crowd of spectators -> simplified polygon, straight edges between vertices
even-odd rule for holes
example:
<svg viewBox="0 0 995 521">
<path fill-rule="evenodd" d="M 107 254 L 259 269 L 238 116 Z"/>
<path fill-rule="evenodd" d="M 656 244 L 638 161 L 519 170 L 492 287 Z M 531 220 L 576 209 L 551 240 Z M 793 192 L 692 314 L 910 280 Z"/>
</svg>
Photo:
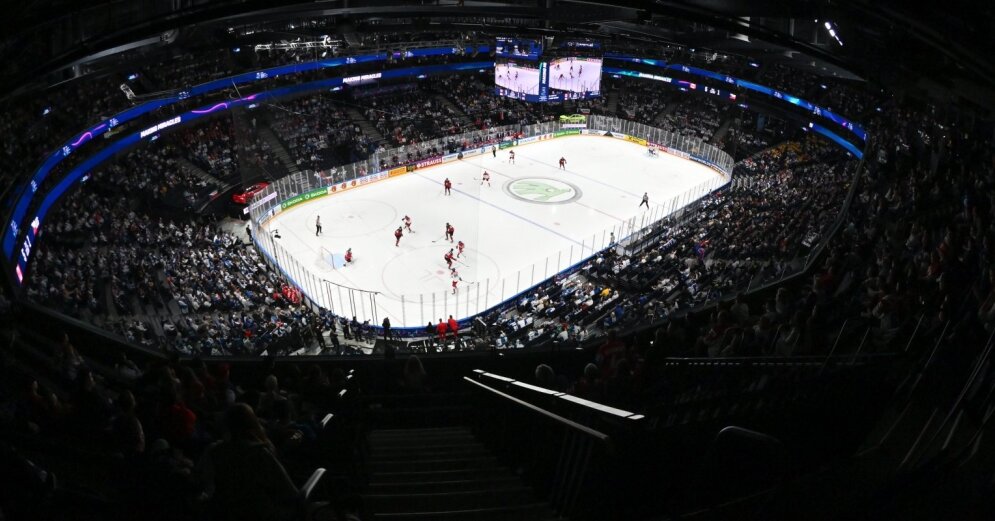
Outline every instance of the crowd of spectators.
<svg viewBox="0 0 995 521">
<path fill-rule="evenodd" d="M 66 516 L 104 518 L 132 517 L 137 510 L 150 519 L 204 518 L 217 519 L 292 519 L 305 510 L 300 488 L 316 466 L 313 455 L 319 450 L 322 419 L 342 401 L 332 398 L 355 388 L 341 369 L 326 373 L 320 366 L 277 368 L 272 365 L 260 372 L 241 371 L 227 363 L 207 364 L 197 358 L 182 364 L 178 357 L 134 362 L 122 352 L 116 357 L 82 357 L 68 337 L 36 335 L 6 341 L 11 332 L 4 328 L 5 341 L 0 353 L 0 427 L 12 435 L 0 443 L 6 515 L 55 519 Z M 360 502 L 339 492 L 335 503 L 311 504 L 311 514 L 323 519 L 358 520 Z M 336 472 L 350 476 L 348 447 L 324 447 L 324 456 L 339 458 Z M 60 446 L 59 458 L 37 458 L 32 446 Z"/>
<path fill-rule="evenodd" d="M 658 120 L 657 127 L 683 135 L 699 138 L 706 142 L 710 140 L 722 122 L 723 111 L 718 102 L 713 99 L 699 95 L 695 96 L 688 94 L 686 98 L 678 100 L 675 107 Z"/>
<path fill-rule="evenodd" d="M 550 106 L 543 104 L 529 103 L 493 95 L 494 89 L 493 70 L 485 74 L 455 75 L 437 79 L 433 86 L 436 91 L 446 97 L 466 115 L 477 130 L 515 124 L 527 125 L 554 120 L 558 113 Z"/>
<path fill-rule="evenodd" d="M 863 176 L 837 235 L 832 237 L 810 277 L 796 278 L 771 290 L 752 295 L 742 294 L 693 314 L 673 316 L 628 338 L 608 334 L 593 363 L 570 384 L 561 383 L 562 389 L 616 405 L 640 409 L 660 399 L 669 382 L 658 380 L 666 357 L 790 356 L 834 353 L 877 352 L 896 349 L 916 335 L 931 338 L 936 334 L 952 345 L 980 345 L 995 328 L 995 258 L 992 251 L 995 171 L 990 160 L 990 141 L 975 139 L 971 120 L 954 120 L 930 126 L 928 133 L 907 123 L 920 120 L 922 113 L 906 109 L 876 121 L 875 135 L 880 136 L 872 146 Z M 784 145 L 753 159 L 750 176 L 779 165 L 795 165 L 783 171 L 795 176 L 805 168 L 798 145 Z M 644 325 L 659 317 L 646 302 L 638 304 Z M 810 171 L 822 184 L 827 172 Z M 954 133 L 944 129 L 960 125 L 963 130 Z M 811 203 L 821 200 L 816 188 Z"/>
<path fill-rule="evenodd" d="M 429 91 L 417 89 L 398 95 L 371 98 L 364 103 L 364 115 L 387 140 L 390 146 L 401 146 L 412 144 L 442 136 L 452 135 L 461 133 L 460 114 L 455 110 L 443 104 Z"/>
<path fill-rule="evenodd" d="M 224 114 L 205 123 L 186 128 L 168 137 L 168 141 L 184 152 L 187 159 L 213 177 L 223 182 L 236 182 L 245 177 L 279 177 L 285 170 L 269 143 L 265 142 L 257 133 L 257 123 L 255 117 L 240 117 L 236 120 L 233 114 Z M 256 169 L 251 174 L 246 169 Z"/>
<path fill-rule="evenodd" d="M 303 96 L 276 104 L 268 111 L 272 128 L 300 169 L 319 171 L 343 164 L 365 159 L 377 144 L 370 137 L 363 134 L 358 122 L 349 117 L 342 103 L 338 98 L 323 94 L 314 96 Z"/>
<path fill-rule="evenodd" d="M 650 82 L 639 81 L 623 78 L 610 83 L 610 87 L 618 91 L 618 98 L 616 114 L 620 117 L 649 125 L 654 125 L 657 119 L 667 107 L 669 101 L 674 97 L 674 93 L 665 91 Z"/>
</svg>

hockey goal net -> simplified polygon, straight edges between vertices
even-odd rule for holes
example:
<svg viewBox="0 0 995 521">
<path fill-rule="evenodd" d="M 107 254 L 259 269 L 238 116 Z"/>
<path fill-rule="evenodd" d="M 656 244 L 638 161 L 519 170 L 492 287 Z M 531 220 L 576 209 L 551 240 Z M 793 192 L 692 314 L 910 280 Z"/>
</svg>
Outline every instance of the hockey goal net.
<svg viewBox="0 0 995 521">
<path fill-rule="evenodd" d="M 343 254 L 336 253 L 324 247 L 319 247 L 319 256 L 316 260 L 316 263 L 321 270 L 328 271 L 338 269 L 345 265 L 345 258 Z"/>
</svg>

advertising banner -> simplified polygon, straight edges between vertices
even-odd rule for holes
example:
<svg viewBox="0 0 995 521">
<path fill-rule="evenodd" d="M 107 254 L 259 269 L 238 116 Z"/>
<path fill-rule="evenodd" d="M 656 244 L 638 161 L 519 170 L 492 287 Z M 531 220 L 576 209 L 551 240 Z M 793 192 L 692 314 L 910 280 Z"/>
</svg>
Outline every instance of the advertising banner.
<svg viewBox="0 0 995 521">
<path fill-rule="evenodd" d="M 438 164 L 442 163 L 444 159 L 442 156 L 437 156 L 435 157 L 420 161 L 415 164 L 415 168 L 419 169 Z"/>
<path fill-rule="evenodd" d="M 625 140 L 638 144 L 642 146 L 646 146 L 648 142 L 644 139 L 630 136 L 625 136 Z"/>
<path fill-rule="evenodd" d="M 580 130 L 576 129 L 572 129 L 568 130 L 563 130 L 555 131 L 553 134 L 554 137 L 559 137 L 573 135 L 580 135 Z"/>
<path fill-rule="evenodd" d="M 407 167 L 399 167 L 389 171 L 379 172 L 379 173 L 368 175 L 354 180 L 348 181 L 329 187 L 329 193 L 338 193 L 349 189 L 354 188 L 395 176 L 391 173 L 397 170 L 407 171 Z"/>
<path fill-rule="evenodd" d="M 298 204 L 309 201 L 316 198 L 328 195 L 329 189 L 325 187 L 321 187 L 296 196 L 284 201 L 280 205 L 281 209 L 285 210 Z"/>
<path fill-rule="evenodd" d="M 499 149 L 505 149 L 517 145 L 517 140 L 509 140 L 507 141 L 502 141 L 499 145 Z"/>
<path fill-rule="evenodd" d="M 394 168 L 388 171 L 388 177 L 393 177 L 405 174 L 409 170 L 404 166 Z"/>
</svg>

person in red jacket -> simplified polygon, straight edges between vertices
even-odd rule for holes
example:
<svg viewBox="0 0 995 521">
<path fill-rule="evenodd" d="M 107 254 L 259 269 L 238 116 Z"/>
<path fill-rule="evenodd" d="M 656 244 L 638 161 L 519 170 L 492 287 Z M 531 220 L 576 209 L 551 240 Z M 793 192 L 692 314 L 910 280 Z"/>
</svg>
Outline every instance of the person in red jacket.
<svg viewBox="0 0 995 521">
<path fill-rule="evenodd" d="M 458 338 L 458 334 L 459 326 L 458 322 L 454 319 L 452 315 L 449 315 L 448 324 L 448 328 L 455 338 Z"/>
<path fill-rule="evenodd" d="M 444 182 L 444 191 L 445 195 L 451 195 L 451 190 L 452 184 L 451 182 L 447 177 Z"/>
<path fill-rule="evenodd" d="M 440 318 L 437 327 L 436 325 L 436 330 L 440 341 L 444 341 L 448 328 L 446 323 Z"/>
</svg>

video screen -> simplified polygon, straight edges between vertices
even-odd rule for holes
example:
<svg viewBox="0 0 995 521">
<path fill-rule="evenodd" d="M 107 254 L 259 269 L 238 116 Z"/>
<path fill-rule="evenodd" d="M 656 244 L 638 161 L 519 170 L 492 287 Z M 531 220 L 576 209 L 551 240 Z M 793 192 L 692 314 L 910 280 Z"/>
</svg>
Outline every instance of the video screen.
<svg viewBox="0 0 995 521">
<path fill-rule="evenodd" d="M 538 65 L 534 66 L 527 64 L 504 61 L 498 61 L 495 65 L 495 85 L 500 89 L 505 92 L 538 96 L 540 83 L 540 74 Z M 501 92 L 504 95 L 509 95 Z"/>
<path fill-rule="evenodd" d="M 600 94 L 600 86 L 602 71 L 602 58 L 589 58 L 571 57 L 569 58 L 560 58 L 549 62 L 549 87 L 553 89 L 582 94 L 586 96 L 596 96 Z"/>
<path fill-rule="evenodd" d="M 496 39 L 495 54 L 498 57 L 538 60 L 542 50 L 541 44 L 534 40 L 499 37 Z"/>
</svg>

